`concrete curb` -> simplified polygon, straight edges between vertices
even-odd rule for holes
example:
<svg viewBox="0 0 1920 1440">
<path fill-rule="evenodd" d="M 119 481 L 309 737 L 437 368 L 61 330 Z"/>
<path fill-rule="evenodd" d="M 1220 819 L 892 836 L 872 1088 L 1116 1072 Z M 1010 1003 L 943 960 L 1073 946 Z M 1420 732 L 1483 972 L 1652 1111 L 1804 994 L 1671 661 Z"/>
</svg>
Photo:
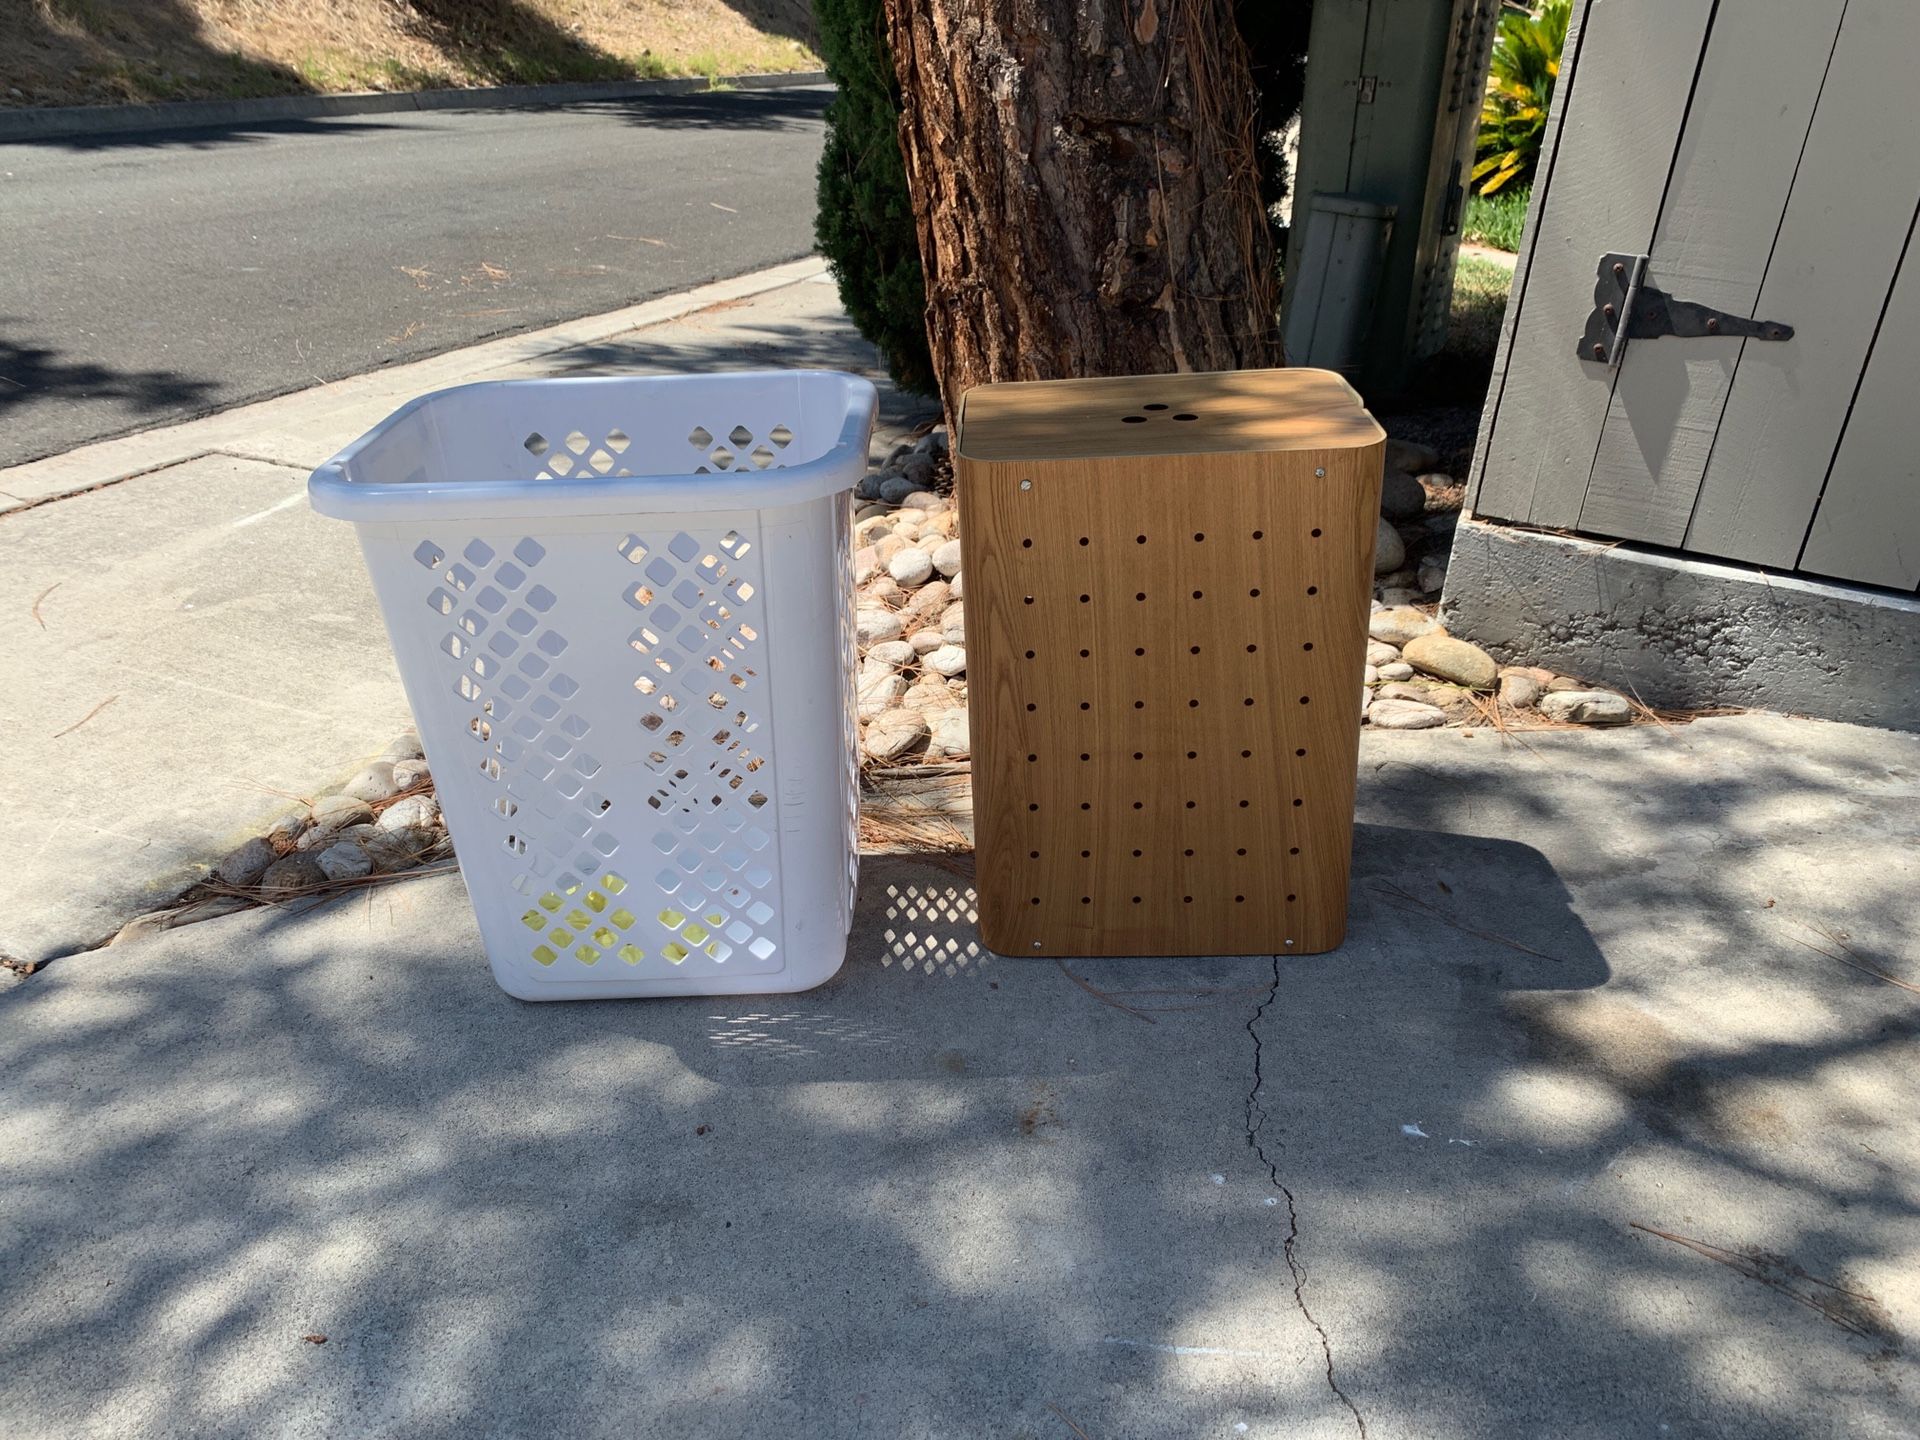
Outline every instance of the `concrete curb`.
<svg viewBox="0 0 1920 1440">
<path fill-rule="evenodd" d="M 493 109 L 545 106 L 709 92 L 717 84 L 740 90 L 799 88 L 829 83 L 825 71 L 723 77 L 714 82 L 704 78 L 498 86 L 409 92 L 367 92 L 113 106 L 56 107 L 0 111 L 0 144 L 103 134 L 152 132 L 289 120 L 446 109 Z"/>
</svg>

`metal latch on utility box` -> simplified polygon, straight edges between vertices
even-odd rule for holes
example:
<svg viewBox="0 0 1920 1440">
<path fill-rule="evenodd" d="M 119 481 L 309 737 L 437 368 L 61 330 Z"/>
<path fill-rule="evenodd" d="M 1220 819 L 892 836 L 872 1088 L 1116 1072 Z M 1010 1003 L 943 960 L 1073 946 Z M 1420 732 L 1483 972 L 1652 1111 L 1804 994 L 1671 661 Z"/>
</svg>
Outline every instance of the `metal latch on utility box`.
<svg viewBox="0 0 1920 1440">
<path fill-rule="evenodd" d="M 1606 364 L 1609 369 L 1618 368 L 1628 339 L 1728 336 L 1779 342 L 1793 337 L 1793 327 L 1779 322 L 1753 320 L 1675 298 L 1645 282 L 1649 257 L 1644 255 L 1606 254 L 1599 259 L 1593 306 L 1576 352 L 1581 360 Z"/>
</svg>

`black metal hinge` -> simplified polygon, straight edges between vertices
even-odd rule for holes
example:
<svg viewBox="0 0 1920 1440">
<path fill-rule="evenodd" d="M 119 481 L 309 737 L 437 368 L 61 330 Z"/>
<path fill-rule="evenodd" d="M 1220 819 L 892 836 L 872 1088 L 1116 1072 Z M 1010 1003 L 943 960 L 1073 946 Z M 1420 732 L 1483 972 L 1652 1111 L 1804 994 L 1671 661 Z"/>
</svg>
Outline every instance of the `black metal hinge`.
<svg viewBox="0 0 1920 1440">
<path fill-rule="evenodd" d="M 1593 309 L 1588 316 L 1577 353 L 1582 360 L 1618 368 L 1628 339 L 1715 336 L 1739 337 L 1767 341 L 1785 341 L 1794 335 L 1793 327 L 1779 322 L 1753 320 L 1673 297 L 1646 283 L 1647 255 L 1605 254 L 1599 259 Z"/>
</svg>

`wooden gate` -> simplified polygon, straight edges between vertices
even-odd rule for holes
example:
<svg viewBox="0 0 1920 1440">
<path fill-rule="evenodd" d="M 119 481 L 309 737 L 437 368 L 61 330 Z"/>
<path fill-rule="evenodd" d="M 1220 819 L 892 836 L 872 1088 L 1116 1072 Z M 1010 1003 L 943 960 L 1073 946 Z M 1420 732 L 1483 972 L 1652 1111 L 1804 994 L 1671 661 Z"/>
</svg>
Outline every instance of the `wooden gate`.
<svg viewBox="0 0 1920 1440">
<path fill-rule="evenodd" d="M 1737 0 L 1577 0 L 1468 500 L 1480 519 L 1512 521 L 1911 591 L 1920 586 L 1920 253 L 1911 243 L 1920 195 L 1920 108 L 1910 67 L 1920 48 L 1920 4 L 1913 0 L 1797 0 L 1788 6 Z M 1596 301 L 1596 265 L 1607 252 L 1646 256 L 1645 285 L 1731 316 L 1783 322 L 1795 331 L 1785 342 L 1714 335 L 1628 339 L 1614 368 L 1579 343 Z"/>
</svg>

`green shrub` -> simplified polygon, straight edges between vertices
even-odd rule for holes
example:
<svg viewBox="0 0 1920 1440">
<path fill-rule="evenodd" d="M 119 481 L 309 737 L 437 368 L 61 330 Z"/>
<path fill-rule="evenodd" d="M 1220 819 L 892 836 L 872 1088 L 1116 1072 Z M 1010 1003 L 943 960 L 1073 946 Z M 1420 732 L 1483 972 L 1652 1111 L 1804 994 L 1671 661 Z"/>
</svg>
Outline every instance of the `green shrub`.
<svg viewBox="0 0 1920 1440">
<path fill-rule="evenodd" d="M 826 112 L 826 140 L 819 170 L 816 240 L 837 281 L 843 304 L 861 333 L 878 347 L 896 385 L 923 394 L 938 393 L 925 328 L 925 287 L 912 211 L 897 136 L 899 94 L 878 0 L 816 0 L 820 52 L 837 91 Z"/>
<path fill-rule="evenodd" d="M 1536 13 L 1514 12 L 1503 15 L 1497 32 L 1476 147 L 1479 158 L 1472 171 L 1482 196 L 1491 196 L 1513 182 L 1531 184 L 1544 138 L 1550 103 L 1569 20 L 1570 0 L 1543 0 Z"/>
</svg>

